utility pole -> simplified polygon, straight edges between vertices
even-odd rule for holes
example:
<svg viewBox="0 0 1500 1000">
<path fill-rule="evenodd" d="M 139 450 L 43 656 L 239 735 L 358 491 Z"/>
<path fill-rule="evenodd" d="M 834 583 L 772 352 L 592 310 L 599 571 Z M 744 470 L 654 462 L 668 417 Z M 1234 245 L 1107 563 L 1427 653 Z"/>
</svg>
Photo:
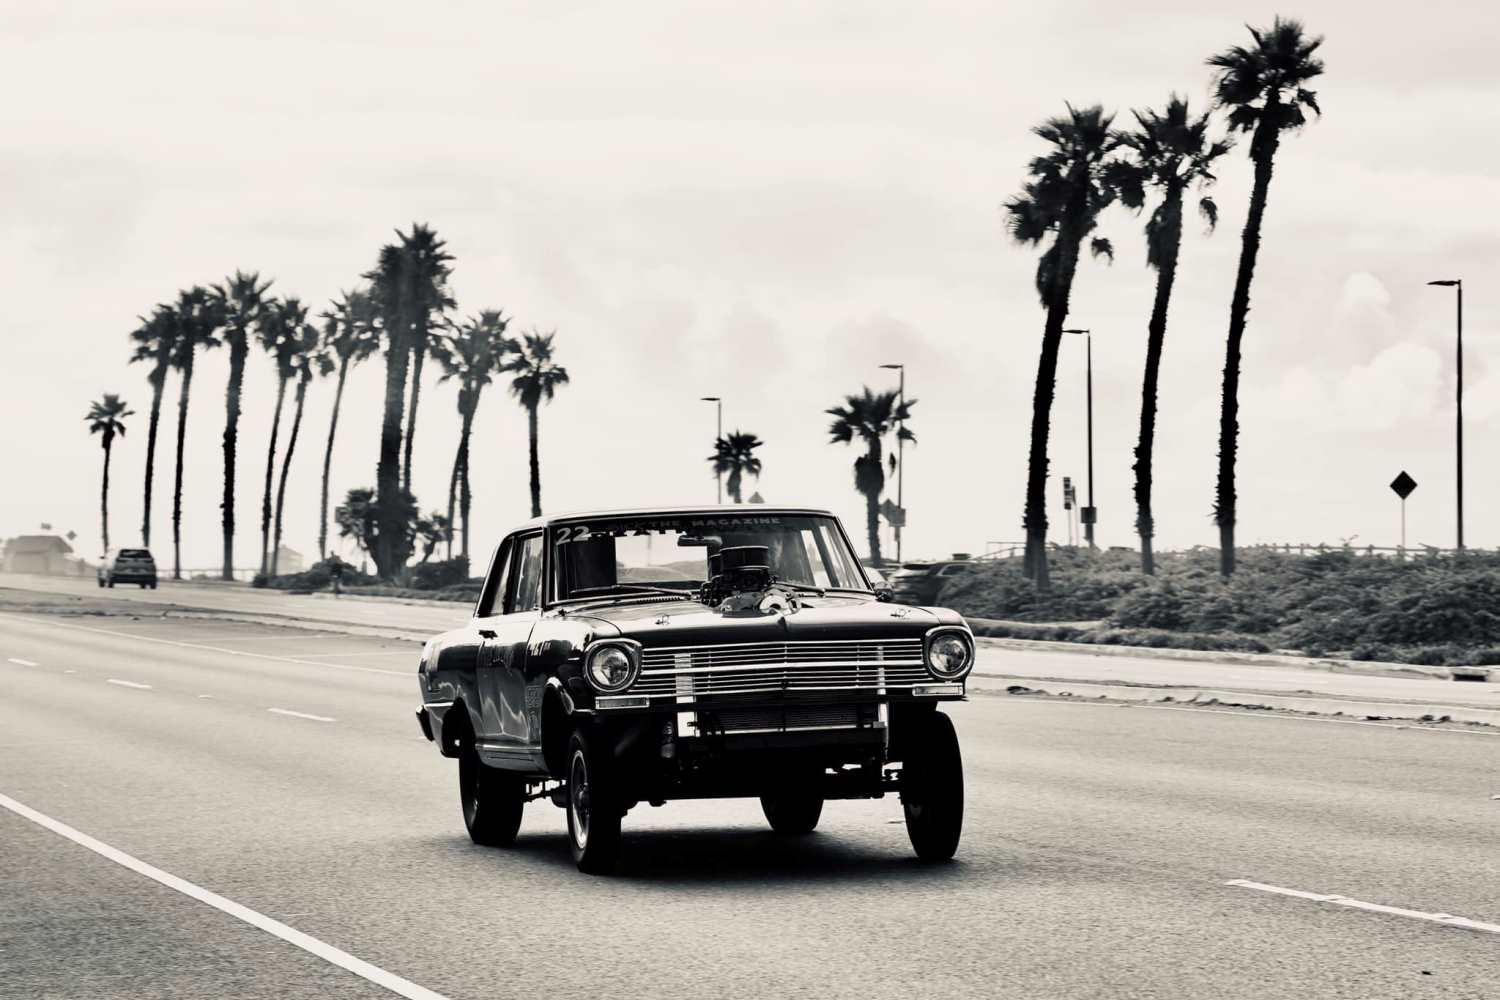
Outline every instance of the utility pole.
<svg viewBox="0 0 1500 1000">
<path fill-rule="evenodd" d="M 1461 279 L 1444 279 L 1427 282 L 1430 286 L 1452 287 L 1456 289 L 1456 435 L 1456 485 L 1457 549 L 1461 552 L 1464 548 L 1464 519 L 1463 506 L 1464 490 L 1463 403 L 1463 291 Z"/>
<path fill-rule="evenodd" d="M 715 402 L 716 406 L 716 426 L 715 447 L 717 451 L 719 441 L 723 440 L 722 421 L 722 399 L 718 397 L 701 397 L 701 401 Z M 715 468 L 717 488 L 717 503 L 723 504 L 723 494 L 722 473 L 716 464 Z"/>
<path fill-rule="evenodd" d="M 1092 360 L 1092 344 L 1091 329 L 1064 329 L 1062 333 L 1084 335 L 1086 342 L 1086 399 L 1087 427 L 1086 431 L 1087 445 L 1087 505 L 1081 509 L 1080 516 L 1087 544 L 1091 550 L 1096 549 L 1095 536 L 1095 524 L 1097 517 L 1094 495 Z"/>
<path fill-rule="evenodd" d="M 896 550 L 896 561 L 899 567 L 902 560 L 902 533 L 905 521 L 904 494 L 904 416 L 898 419 L 897 445 L 898 449 L 898 493 L 897 506 L 900 511 L 900 521 L 894 525 L 894 538 Z M 898 413 L 904 413 L 904 364 L 883 364 L 880 368 L 899 370 L 898 392 Z"/>
</svg>

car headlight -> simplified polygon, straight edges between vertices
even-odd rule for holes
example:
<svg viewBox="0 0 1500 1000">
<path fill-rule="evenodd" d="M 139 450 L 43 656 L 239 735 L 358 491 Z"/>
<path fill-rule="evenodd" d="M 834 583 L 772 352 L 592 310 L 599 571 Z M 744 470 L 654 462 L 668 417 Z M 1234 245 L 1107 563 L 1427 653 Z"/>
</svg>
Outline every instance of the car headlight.
<svg viewBox="0 0 1500 1000">
<path fill-rule="evenodd" d="M 927 645 L 926 664 L 930 673 L 941 680 L 955 680 L 967 675 L 974 661 L 974 650 L 972 641 L 966 632 L 960 629 L 954 628 L 935 631 L 929 635 Z"/>
<path fill-rule="evenodd" d="M 588 681 L 598 692 L 609 693 L 621 691 L 629 687 L 635 680 L 639 672 L 639 658 L 632 647 L 616 643 L 599 644 L 587 654 L 585 672 Z"/>
</svg>

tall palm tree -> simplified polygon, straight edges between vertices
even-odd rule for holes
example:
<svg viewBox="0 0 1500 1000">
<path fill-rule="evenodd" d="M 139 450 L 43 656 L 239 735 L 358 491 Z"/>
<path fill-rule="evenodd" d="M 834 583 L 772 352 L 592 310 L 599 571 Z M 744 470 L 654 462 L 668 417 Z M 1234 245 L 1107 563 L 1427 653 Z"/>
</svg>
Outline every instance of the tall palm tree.
<svg viewBox="0 0 1500 1000">
<path fill-rule="evenodd" d="M 755 434 L 737 430 L 715 440 L 715 453 L 707 458 L 716 474 L 728 474 L 726 488 L 734 503 L 741 503 L 742 476 L 746 473 L 758 478 L 762 469 L 761 460 L 754 455 L 754 450 L 764 444 Z"/>
<path fill-rule="evenodd" d="M 181 579 L 180 539 L 181 535 L 182 493 L 187 417 L 196 351 L 199 347 L 210 348 L 218 346 L 217 334 L 222 322 L 218 304 L 212 292 L 200 285 L 182 292 L 172 308 L 172 316 L 177 330 L 171 363 L 179 376 L 179 389 L 173 509 L 173 579 Z"/>
<path fill-rule="evenodd" d="M 149 362 L 151 367 L 147 377 L 152 390 L 145 462 L 142 525 L 142 545 L 149 549 L 151 541 L 154 458 L 164 386 L 170 368 L 176 330 L 170 307 L 165 305 L 156 307 L 150 318 L 140 317 L 140 324 L 130 335 L 134 348 L 130 362 Z"/>
<path fill-rule="evenodd" d="M 104 394 L 101 399 L 92 403 L 85 419 L 88 423 L 90 433 L 100 433 L 104 457 L 101 492 L 101 523 L 104 552 L 109 550 L 108 503 L 110 462 L 113 442 L 116 435 L 123 437 L 125 433 L 124 419 L 134 414 L 118 394 Z"/>
<path fill-rule="evenodd" d="M 471 493 L 469 475 L 469 451 L 472 426 L 483 389 L 491 384 L 493 373 L 505 367 L 509 355 L 519 350 L 519 344 L 504 335 L 510 320 L 499 310 L 485 310 L 456 326 L 453 334 L 444 337 L 436 355 L 445 372 L 439 382 L 457 379 L 459 388 L 457 404 L 461 420 L 461 433 L 450 481 L 447 517 L 447 558 L 453 558 L 452 532 L 457 497 L 461 495 L 459 510 L 462 525 L 460 554 L 465 560 L 469 558 Z"/>
<path fill-rule="evenodd" d="M 236 457 L 244 373 L 251 332 L 258 327 L 264 316 L 271 280 L 262 281 L 258 273 L 238 271 L 213 289 L 223 323 L 223 338 L 229 350 L 229 374 L 226 391 L 226 422 L 223 437 L 223 490 L 221 504 L 223 544 L 221 578 L 233 581 L 233 544 L 236 526 L 235 514 Z"/>
<path fill-rule="evenodd" d="M 1119 136 L 1131 155 L 1112 170 L 1112 179 L 1123 203 L 1140 210 L 1151 191 L 1160 198 L 1145 224 L 1147 264 L 1158 273 L 1148 331 L 1147 350 L 1143 381 L 1138 444 L 1135 451 L 1134 484 L 1143 573 L 1154 574 L 1152 490 L 1154 440 L 1160 362 L 1181 244 L 1184 196 L 1188 190 L 1214 183 L 1213 162 L 1232 148 L 1230 142 L 1209 140 L 1209 112 L 1192 118 L 1186 100 L 1173 94 L 1163 111 L 1133 111 L 1138 127 Z M 1211 231 L 1217 223 L 1217 207 L 1210 197 L 1202 196 L 1198 208 Z"/>
<path fill-rule="evenodd" d="M 259 572 L 264 575 L 270 571 L 270 541 L 272 525 L 272 491 L 281 415 L 288 385 L 296 375 L 301 330 L 306 324 L 307 309 L 293 296 L 281 301 L 270 301 L 256 332 L 261 345 L 272 357 L 276 368 L 277 385 L 264 482 L 262 509 L 262 546 Z"/>
<path fill-rule="evenodd" d="M 853 462 L 855 487 L 866 499 L 866 523 L 871 561 L 882 565 L 879 534 L 879 502 L 885 483 L 883 460 L 883 438 L 894 430 L 899 441 L 916 442 L 915 434 L 904 424 L 910 420 L 910 412 L 917 400 L 898 401 L 898 393 L 894 391 L 875 393 L 865 386 L 862 395 L 847 395 L 844 404 L 827 409 L 825 413 L 834 417 L 829 429 L 831 443 L 851 443 L 857 438 L 865 444 L 866 451 Z M 893 472 L 897 460 L 893 454 L 890 459 Z"/>
<path fill-rule="evenodd" d="M 295 373 L 296 385 L 294 400 L 294 415 L 281 468 L 276 497 L 274 537 L 271 548 L 269 575 L 275 576 L 278 571 L 278 560 L 282 537 L 282 522 L 287 480 L 301 425 L 307 388 L 315 375 L 326 376 L 334 371 L 334 362 L 327 352 L 320 348 L 320 332 L 313 324 L 305 322 L 306 310 L 300 309 L 304 321 L 293 330 L 292 366 Z"/>
<path fill-rule="evenodd" d="M 1099 214 L 1115 197 L 1107 178 L 1111 154 L 1121 142 L 1111 130 L 1112 118 L 1099 106 L 1077 109 L 1068 104 L 1066 116 L 1052 118 L 1032 130 L 1050 146 L 1045 154 L 1032 160 L 1022 193 L 1006 202 L 1010 235 L 1019 243 L 1033 246 L 1052 238 L 1039 261 L 1035 283 L 1046 315 L 1034 393 L 1025 506 L 1023 519 L 1027 540 L 1024 570 L 1042 591 L 1049 587 L 1046 547 L 1047 521 L 1045 491 L 1049 465 L 1048 443 L 1058 355 L 1072 286 L 1083 241 L 1095 228 Z M 1095 256 L 1113 256 L 1109 241 L 1094 237 L 1089 247 Z"/>
<path fill-rule="evenodd" d="M 368 290 L 356 289 L 341 294 L 321 316 L 325 320 L 322 348 L 336 359 L 337 378 L 330 425 L 323 463 L 319 521 L 319 558 L 327 558 L 329 486 L 331 462 L 340 413 L 342 397 L 350 368 L 364 361 L 378 349 L 380 333 Z"/>
<path fill-rule="evenodd" d="M 534 330 L 524 336 L 517 357 L 506 365 L 506 369 L 517 373 L 511 383 L 511 392 L 528 413 L 531 507 L 533 517 L 541 516 L 538 426 L 538 409 L 541 403 L 552 400 L 557 388 L 569 382 L 567 370 L 553 363 L 555 331 L 544 335 Z"/>
<path fill-rule="evenodd" d="M 1209 58 L 1208 64 L 1215 68 L 1214 99 L 1218 106 L 1229 109 L 1228 122 L 1230 129 L 1252 133 L 1249 154 L 1254 166 L 1254 178 L 1232 300 L 1223 379 L 1218 477 L 1214 515 L 1220 531 L 1221 573 L 1227 578 L 1235 568 L 1234 533 L 1236 518 L 1236 469 L 1241 345 L 1248 313 L 1250 292 L 1275 155 L 1283 132 L 1297 130 L 1306 123 L 1305 108 L 1321 114 L 1315 93 L 1304 86 L 1324 71 L 1323 62 L 1314 55 L 1324 39 L 1307 35 L 1301 22 L 1277 17 L 1270 30 L 1249 29 L 1255 44 L 1250 47 L 1235 46 Z"/>
<path fill-rule="evenodd" d="M 389 580 L 404 566 L 411 553 L 409 520 L 406 516 L 410 474 L 410 447 L 406 448 L 406 471 L 403 483 L 402 411 L 406 398 L 407 377 L 415 347 L 420 345 L 422 358 L 428 353 L 427 338 L 436 316 L 452 301 L 446 290 L 452 257 L 432 230 L 414 222 L 410 235 L 397 231 L 398 242 L 381 247 L 375 268 L 364 276 L 372 283 L 372 298 L 386 337 L 386 379 L 377 480 L 376 514 L 380 521 L 376 549 L 372 556 L 381 575 Z"/>
</svg>

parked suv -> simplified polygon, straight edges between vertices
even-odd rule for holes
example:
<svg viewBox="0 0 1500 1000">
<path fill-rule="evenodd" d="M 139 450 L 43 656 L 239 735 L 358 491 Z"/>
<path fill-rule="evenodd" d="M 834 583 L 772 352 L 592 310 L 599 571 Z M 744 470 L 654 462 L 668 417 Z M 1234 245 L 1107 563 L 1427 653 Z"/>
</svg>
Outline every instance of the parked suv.
<svg viewBox="0 0 1500 1000">
<path fill-rule="evenodd" d="M 105 555 L 101 561 L 97 574 L 98 586 L 113 588 L 117 582 L 138 584 L 143 588 L 156 589 L 158 581 L 157 569 L 152 554 L 147 549 L 119 549 Z"/>
<path fill-rule="evenodd" d="M 894 592 L 895 600 L 901 603 L 922 606 L 937 605 L 942 588 L 954 577 L 969 571 L 976 564 L 968 558 L 934 562 L 906 562 L 890 574 L 889 585 Z"/>
</svg>

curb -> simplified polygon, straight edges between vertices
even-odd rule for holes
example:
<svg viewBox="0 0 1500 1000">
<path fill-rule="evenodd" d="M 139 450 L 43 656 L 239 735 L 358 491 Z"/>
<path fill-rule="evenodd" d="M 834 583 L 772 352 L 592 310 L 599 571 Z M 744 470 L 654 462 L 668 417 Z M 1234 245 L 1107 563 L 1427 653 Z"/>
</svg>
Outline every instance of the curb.
<svg viewBox="0 0 1500 1000">
<path fill-rule="evenodd" d="M 1114 684 L 982 674 L 970 674 L 971 685 L 983 691 L 1001 692 L 1011 687 L 1027 689 L 1016 694 L 1035 693 L 1091 699 L 1106 698 L 1116 701 L 1191 704 L 1285 710 L 1305 714 L 1349 717 L 1370 720 L 1446 721 L 1500 727 L 1500 709 L 1418 702 L 1409 703 L 1276 694 L 1192 686 L 1179 687 Z"/>
</svg>

